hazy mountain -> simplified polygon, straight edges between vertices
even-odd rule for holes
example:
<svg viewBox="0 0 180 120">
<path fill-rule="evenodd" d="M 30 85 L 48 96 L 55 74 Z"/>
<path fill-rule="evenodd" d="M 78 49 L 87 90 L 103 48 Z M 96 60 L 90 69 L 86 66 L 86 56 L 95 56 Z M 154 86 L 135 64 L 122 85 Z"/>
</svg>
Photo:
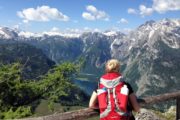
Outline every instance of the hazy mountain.
<svg viewBox="0 0 180 120">
<path fill-rule="evenodd" d="M 0 43 L 0 63 L 3 64 L 7 64 L 17 62 L 21 63 L 23 66 L 23 72 L 22 74 L 23 78 L 28 79 L 36 79 L 41 75 L 45 74 L 55 63 L 51 60 L 45 56 L 45 54 L 41 51 L 43 50 L 38 49 L 33 46 L 27 44 L 14 42 L 10 41 L 8 42 Z"/>
<path fill-rule="evenodd" d="M 72 61 L 76 60 L 81 57 L 85 58 L 86 60 L 86 64 L 84 70 L 85 72 L 89 72 L 93 73 L 100 68 L 102 68 L 104 64 L 107 60 L 111 58 L 111 53 L 110 46 L 113 41 L 117 38 L 120 38 L 125 35 L 119 32 L 106 31 L 105 33 L 95 32 L 88 32 L 84 33 L 78 37 L 67 37 L 55 35 L 56 36 L 46 35 L 35 37 L 29 37 L 29 38 L 21 36 L 18 41 L 22 41 L 24 42 L 35 46 L 38 48 L 42 49 L 45 54 L 51 59 L 57 63 L 61 63 L 65 61 Z"/>
<path fill-rule="evenodd" d="M 36 46 L 38 48 L 42 49 L 42 50 L 49 58 L 57 63 L 62 63 L 64 61 L 73 61 L 79 57 L 82 52 L 83 48 L 83 42 L 77 38 L 67 38 L 60 36 L 45 36 L 37 38 L 32 38 L 25 41 L 23 41 L 23 42 Z"/>
</svg>

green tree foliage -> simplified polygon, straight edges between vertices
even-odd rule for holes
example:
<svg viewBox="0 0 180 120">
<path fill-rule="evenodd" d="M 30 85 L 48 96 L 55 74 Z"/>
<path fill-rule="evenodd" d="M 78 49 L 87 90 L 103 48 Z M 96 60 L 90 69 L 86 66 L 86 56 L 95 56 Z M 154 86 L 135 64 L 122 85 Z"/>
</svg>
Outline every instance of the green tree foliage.
<svg viewBox="0 0 180 120">
<path fill-rule="evenodd" d="M 19 108 L 13 110 L 13 108 L 9 109 L 8 111 L 3 113 L 4 118 L 3 116 L 3 118 L 5 119 L 9 119 L 12 118 L 10 119 L 19 118 L 25 117 L 31 115 L 32 115 L 31 108 L 30 106 L 26 107 L 25 106 L 22 106 L 18 107 Z"/>
<path fill-rule="evenodd" d="M 32 114 L 32 107 L 31 107 L 33 102 L 43 98 L 48 100 L 49 102 L 49 107 L 52 111 L 53 109 L 53 104 L 54 102 L 58 102 L 62 104 L 63 105 L 72 105 L 81 103 L 86 99 L 86 95 L 76 86 L 70 81 L 75 77 L 79 70 L 80 66 L 72 63 L 65 63 L 58 66 L 56 66 L 48 72 L 45 76 L 41 76 L 39 81 L 35 80 L 37 81 L 31 80 L 23 80 L 21 76 L 22 72 L 22 66 L 18 63 L 13 63 L 15 64 L 7 65 L 1 65 L 0 68 L 0 119 L 11 118 L 18 118 L 28 116 Z"/>
<path fill-rule="evenodd" d="M 24 116 L 31 114 L 30 110 L 30 106 L 25 106 L 28 104 L 33 100 L 36 95 L 40 93 L 36 92 L 39 91 L 37 86 L 34 86 L 34 84 L 32 84 L 36 82 L 28 82 L 21 79 L 22 69 L 21 65 L 18 63 L 14 63 L 16 64 L 8 65 L 1 65 L 0 68 L 0 109 L 1 107 L 0 112 L 5 114 L 1 114 L 0 118 L 6 118 L 9 116 L 6 116 L 10 114 L 13 115 L 8 117 L 13 118 L 17 115 L 13 114 L 11 112 L 18 113 L 19 117 Z M 22 115 L 21 116 L 20 111 L 22 111 Z M 28 111 L 30 112 L 27 112 Z"/>
<path fill-rule="evenodd" d="M 39 83 L 40 88 L 41 86 L 41 91 L 43 91 L 43 93 L 42 94 L 44 98 L 48 98 L 49 102 L 49 107 L 52 108 L 54 102 L 59 102 L 64 104 L 65 105 L 73 105 L 81 103 L 84 99 L 85 98 L 85 94 L 76 86 L 73 84 L 72 84 L 71 80 L 75 77 L 79 70 L 80 67 L 81 66 L 70 63 L 65 63 L 61 65 L 54 68 L 55 69 L 50 70 L 48 74 L 42 78 L 42 79 Z"/>
</svg>

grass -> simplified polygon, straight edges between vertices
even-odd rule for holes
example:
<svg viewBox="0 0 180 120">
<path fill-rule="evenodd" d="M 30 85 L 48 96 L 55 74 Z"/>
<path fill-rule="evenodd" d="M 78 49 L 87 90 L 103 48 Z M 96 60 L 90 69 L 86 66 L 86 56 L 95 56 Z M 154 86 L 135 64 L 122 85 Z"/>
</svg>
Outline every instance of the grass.
<svg viewBox="0 0 180 120">
<path fill-rule="evenodd" d="M 35 110 L 35 115 L 34 113 L 33 117 L 42 116 L 49 115 L 55 113 L 62 113 L 63 112 L 76 110 L 81 109 L 86 107 L 80 106 L 62 106 L 61 104 L 57 103 L 54 104 L 54 111 L 49 110 L 48 105 L 48 101 L 46 100 L 41 100 L 40 104 L 37 106 Z"/>
<path fill-rule="evenodd" d="M 47 100 L 41 100 L 40 104 L 39 104 L 35 110 L 35 114 L 32 116 L 29 117 L 35 117 L 48 115 L 56 113 L 61 113 L 63 112 L 76 110 L 81 109 L 86 107 L 80 106 L 63 106 L 58 103 L 55 104 L 54 107 L 55 105 L 54 109 L 55 109 L 54 111 L 50 111 L 48 108 L 48 104 Z M 94 116 L 96 117 L 89 118 L 86 120 L 99 120 L 99 116 Z"/>
</svg>

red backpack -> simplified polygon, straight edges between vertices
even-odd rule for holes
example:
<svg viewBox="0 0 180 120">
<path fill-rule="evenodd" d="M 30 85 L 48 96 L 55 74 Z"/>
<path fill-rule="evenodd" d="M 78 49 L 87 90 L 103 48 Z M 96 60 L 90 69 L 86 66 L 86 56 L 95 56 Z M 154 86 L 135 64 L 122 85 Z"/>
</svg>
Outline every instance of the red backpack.
<svg viewBox="0 0 180 120">
<path fill-rule="evenodd" d="M 131 112 L 127 110 L 128 96 L 128 89 L 126 84 L 122 81 L 122 77 L 120 74 L 116 73 L 108 73 L 104 75 L 100 78 L 99 87 L 99 89 L 97 90 L 99 106 L 100 110 L 100 120 L 129 120 L 129 115 L 130 117 Z"/>
</svg>

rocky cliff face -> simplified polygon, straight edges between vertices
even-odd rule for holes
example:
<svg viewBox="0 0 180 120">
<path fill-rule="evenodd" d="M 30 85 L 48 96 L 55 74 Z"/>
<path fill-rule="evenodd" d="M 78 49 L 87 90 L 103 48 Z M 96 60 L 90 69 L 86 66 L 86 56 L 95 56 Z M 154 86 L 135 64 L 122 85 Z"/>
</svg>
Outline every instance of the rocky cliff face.
<svg viewBox="0 0 180 120">
<path fill-rule="evenodd" d="M 134 31 L 129 34 L 129 36 L 125 37 L 126 41 L 128 41 L 129 48 L 127 52 L 127 57 L 124 59 L 122 59 L 126 65 L 126 69 L 124 70 L 124 74 L 127 78 L 127 80 L 135 86 L 136 86 L 138 96 L 156 94 L 160 93 L 173 91 L 179 89 L 180 80 L 179 77 L 180 72 L 179 69 L 180 67 L 178 63 L 180 62 L 180 30 L 179 32 L 180 26 L 180 20 L 174 20 L 164 19 L 164 20 L 157 22 L 151 21 L 147 22 L 139 27 Z"/>
</svg>

